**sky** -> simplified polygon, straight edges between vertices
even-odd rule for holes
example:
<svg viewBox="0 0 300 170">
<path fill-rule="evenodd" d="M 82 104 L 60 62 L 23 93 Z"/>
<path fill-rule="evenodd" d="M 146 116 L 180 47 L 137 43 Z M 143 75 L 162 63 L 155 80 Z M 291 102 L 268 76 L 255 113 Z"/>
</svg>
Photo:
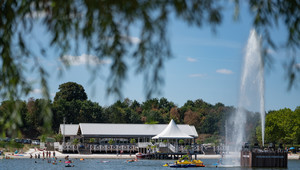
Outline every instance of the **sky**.
<svg viewBox="0 0 300 170">
<path fill-rule="evenodd" d="M 220 102 L 228 106 L 233 106 L 237 107 L 239 100 L 240 79 L 245 48 L 252 25 L 252 19 L 247 7 L 242 6 L 239 21 L 233 21 L 233 9 L 224 13 L 222 25 L 218 26 L 215 33 L 207 26 L 197 27 L 189 25 L 173 17 L 168 26 L 168 30 L 167 35 L 172 49 L 173 57 L 169 60 L 165 62 L 165 66 L 162 73 L 164 77 L 164 84 L 161 88 L 161 95 L 152 96 L 158 98 L 164 97 L 173 102 L 180 107 L 188 100 L 194 100 L 201 99 L 209 103 L 214 104 Z M 52 100 L 60 84 L 68 82 L 75 82 L 83 86 L 90 100 L 98 103 L 102 106 L 108 106 L 114 103 L 118 99 L 112 96 L 106 96 L 106 84 L 105 77 L 109 76 L 108 67 L 111 61 L 99 61 L 95 59 L 93 54 L 87 54 L 84 49 L 80 49 L 81 53 L 76 62 L 72 62 L 70 68 L 66 69 L 61 67 L 61 62 L 58 55 L 54 49 L 48 51 L 49 55 L 45 58 L 39 58 L 40 62 L 49 73 L 48 84 Z M 286 54 L 284 50 L 275 51 L 271 50 L 269 51 L 273 58 L 272 68 L 265 68 L 265 111 L 276 110 L 284 108 L 290 108 L 293 110 L 300 105 L 300 87 L 293 88 L 289 91 L 284 64 Z M 145 101 L 145 95 L 142 75 L 136 75 L 133 69 L 130 69 L 122 91 L 124 97 L 132 100 L 136 100 L 141 103 Z M 95 62 L 99 62 L 103 68 L 99 77 L 91 83 L 91 73 L 87 68 L 87 57 L 94 60 L 88 63 L 93 67 Z M 33 37 L 43 43 L 49 41 L 49 36 L 42 28 L 36 27 L 34 30 L 34 34 L 29 36 L 28 39 Z M 287 34 L 284 29 L 284 25 L 279 28 L 274 30 L 271 35 L 276 43 L 283 43 Z M 34 89 L 27 97 L 41 98 L 41 91 L 39 85 L 35 84 Z M 37 49 L 39 46 L 38 42 L 29 41 L 30 45 L 33 50 Z M 131 40 L 135 43 L 139 43 L 139 38 L 133 33 Z M 28 80 L 32 80 L 37 76 L 35 73 L 27 74 Z M 75 57 L 71 54 L 66 54 L 65 57 L 70 58 Z M 64 70 L 62 76 L 58 76 L 60 69 Z M 300 60 L 298 55 L 298 64 Z"/>
</svg>

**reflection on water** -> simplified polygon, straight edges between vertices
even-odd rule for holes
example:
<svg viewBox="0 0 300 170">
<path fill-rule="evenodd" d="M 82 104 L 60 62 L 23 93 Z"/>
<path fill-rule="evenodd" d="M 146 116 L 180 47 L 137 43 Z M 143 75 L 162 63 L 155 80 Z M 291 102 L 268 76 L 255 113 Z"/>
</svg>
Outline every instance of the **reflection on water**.
<svg viewBox="0 0 300 170">
<path fill-rule="evenodd" d="M 137 170 L 146 169 L 167 169 L 170 167 L 162 167 L 166 163 L 172 163 L 172 160 L 141 160 L 137 162 L 129 163 L 126 162 L 126 159 L 85 159 L 83 162 L 78 159 L 71 159 L 75 162 L 71 164 L 76 166 L 74 167 L 66 167 L 63 160 L 60 164 L 58 161 L 57 165 L 53 165 L 46 160 L 44 161 L 41 159 L 14 159 L 8 160 L 2 159 L 0 162 L 0 170 L 11 170 L 9 169 L 17 170 L 21 169 L 24 170 L 37 170 L 54 169 L 52 170 L 61 169 L 104 169 L 113 170 L 118 169 L 127 170 L 132 170 L 139 169 Z M 288 160 L 288 170 L 299 170 L 300 164 L 300 160 Z M 216 159 L 202 159 L 205 165 L 207 165 L 210 167 L 205 167 L 205 169 L 221 169 L 213 166 L 218 160 Z M 231 167 L 227 168 L 226 167 L 222 168 L 223 169 L 234 169 Z M 235 169 L 246 169 L 244 168 L 236 167 Z M 203 169 L 201 168 L 192 168 L 195 169 Z M 257 167 L 255 170 L 259 170 Z M 278 168 L 278 170 L 283 170 Z M 266 168 L 262 169 L 266 170 Z"/>
</svg>

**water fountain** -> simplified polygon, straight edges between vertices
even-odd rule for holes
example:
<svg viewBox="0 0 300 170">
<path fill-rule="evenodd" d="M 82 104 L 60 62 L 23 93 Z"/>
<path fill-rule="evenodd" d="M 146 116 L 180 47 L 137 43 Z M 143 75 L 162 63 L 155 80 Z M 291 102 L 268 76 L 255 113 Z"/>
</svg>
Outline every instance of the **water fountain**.
<svg viewBox="0 0 300 170">
<path fill-rule="evenodd" d="M 264 118 L 265 114 L 264 109 L 264 79 L 263 62 L 261 54 L 261 38 L 257 34 L 255 30 L 251 30 L 245 50 L 244 60 L 243 62 L 240 87 L 239 100 L 237 111 L 230 117 L 228 121 L 232 126 L 228 135 L 226 141 L 231 141 L 230 147 L 227 147 L 230 158 L 234 158 L 233 164 L 238 165 L 240 164 L 239 160 L 240 152 L 242 146 L 246 140 L 245 132 L 246 118 L 246 109 L 253 110 L 260 110 L 256 106 L 260 106 L 261 117 L 262 127 L 262 134 L 264 134 Z M 229 160 L 228 164 L 232 164 L 232 160 Z"/>
<path fill-rule="evenodd" d="M 228 121 L 232 126 L 230 130 L 232 132 L 226 135 L 227 138 L 226 141 L 230 141 L 230 147 L 229 145 L 226 147 L 229 154 L 225 156 L 224 163 L 228 165 L 237 166 L 244 165 L 249 166 L 254 166 L 257 164 L 250 161 L 257 159 L 252 157 L 252 155 L 263 158 L 269 159 L 268 157 L 272 158 L 285 158 L 283 155 L 279 155 L 272 156 L 272 153 L 268 153 L 267 157 L 261 155 L 257 155 L 249 150 L 247 153 L 241 152 L 242 147 L 247 140 L 248 135 L 245 134 L 246 116 L 246 110 L 259 111 L 261 116 L 262 142 L 261 140 L 263 146 L 264 144 L 265 114 L 264 101 L 264 62 L 261 53 L 261 37 L 257 35 L 256 31 L 253 28 L 250 33 L 246 47 L 245 52 L 244 60 L 242 68 L 241 81 L 239 99 L 238 107 L 236 112 L 230 117 Z M 243 156 L 249 159 L 241 162 Z M 283 162 L 287 160 L 281 161 Z"/>
</svg>

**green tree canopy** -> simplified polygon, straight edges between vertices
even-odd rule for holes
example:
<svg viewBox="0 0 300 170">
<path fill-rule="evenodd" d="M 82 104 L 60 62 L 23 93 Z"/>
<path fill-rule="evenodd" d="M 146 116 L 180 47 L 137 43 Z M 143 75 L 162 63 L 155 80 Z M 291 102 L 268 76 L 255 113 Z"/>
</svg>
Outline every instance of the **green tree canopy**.
<svg viewBox="0 0 300 170">
<path fill-rule="evenodd" d="M 284 108 L 286 109 L 281 109 L 277 111 L 273 111 L 268 113 L 266 116 L 265 133 L 267 143 L 268 142 L 278 142 L 286 144 L 287 143 L 291 144 L 295 143 L 299 143 L 300 135 L 299 129 L 300 125 L 300 115 L 298 110 L 293 111 L 290 109 Z"/>
<path fill-rule="evenodd" d="M 86 94 L 84 89 L 83 86 L 74 82 L 66 82 L 68 83 L 64 83 L 59 86 L 59 90 L 56 94 L 54 98 L 54 101 L 63 100 L 70 101 L 74 100 L 78 100 L 82 101 L 87 100 L 87 94 Z"/>
<path fill-rule="evenodd" d="M 185 1 L 181 0 L 144 0 L 118 1 L 106 0 L 100 1 L 94 0 L 2 0 L 0 10 L 0 61 L 1 65 L 0 78 L 0 96 L 9 100 L 18 99 L 29 93 L 33 86 L 26 78 L 27 72 L 38 72 L 39 76 L 38 81 L 42 87 L 43 93 L 46 99 L 50 98 L 47 81 L 48 74 L 40 62 L 39 56 L 47 56 L 48 48 L 54 48 L 60 58 L 66 62 L 64 66 L 68 67 L 68 61 L 64 60 L 63 56 L 71 52 L 78 53 L 78 46 L 82 46 L 88 53 L 93 52 L 101 60 L 111 58 L 112 62 L 107 82 L 107 90 L 108 94 L 112 93 L 122 96 L 122 88 L 128 72 L 129 63 L 133 63 L 136 73 L 144 75 L 145 93 L 148 99 L 154 94 L 159 92 L 159 87 L 163 84 L 162 69 L 165 63 L 172 55 L 168 38 L 168 24 L 173 16 L 185 23 L 199 27 L 208 26 L 214 30 L 223 20 L 224 9 L 232 9 L 234 16 L 238 17 L 240 1 L 236 0 L 232 3 L 226 3 L 222 1 L 202 0 Z M 253 17 L 252 24 L 263 37 L 264 55 L 268 55 L 267 51 L 270 47 L 274 49 L 283 46 L 273 41 L 271 31 L 278 25 L 282 25 L 287 32 L 284 48 L 288 49 L 287 68 L 290 88 L 299 75 L 300 71 L 296 58 L 300 45 L 300 30 L 299 26 L 300 4 L 299 0 L 279 0 L 275 1 L 257 0 L 249 0 L 247 3 Z M 34 39 L 26 40 L 26 36 L 33 34 L 35 25 L 40 25 L 45 29 L 45 33 L 50 37 L 50 41 L 44 46 L 37 41 L 39 53 L 33 52 L 28 43 Z M 131 36 L 132 27 L 138 27 L 139 42 L 135 45 Z M 94 79 L 101 67 L 97 67 L 91 71 Z M 31 58 L 34 64 L 29 69 L 26 60 Z M 13 122 L 10 116 L 6 122 Z M 87 100 L 83 95 L 80 100 Z M 20 119 L 20 113 L 15 118 Z M 42 112 L 45 116 L 49 112 Z"/>
</svg>

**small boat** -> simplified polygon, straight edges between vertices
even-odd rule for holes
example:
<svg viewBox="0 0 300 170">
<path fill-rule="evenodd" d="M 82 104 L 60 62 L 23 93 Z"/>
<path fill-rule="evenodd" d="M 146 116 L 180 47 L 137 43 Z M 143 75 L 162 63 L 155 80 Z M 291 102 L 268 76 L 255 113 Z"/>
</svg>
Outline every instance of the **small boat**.
<svg viewBox="0 0 300 170">
<path fill-rule="evenodd" d="M 205 167 L 205 166 L 201 160 L 193 160 L 192 163 L 193 164 L 197 165 L 195 166 L 198 167 Z"/>
<path fill-rule="evenodd" d="M 145 154 L 138 152 L 140 153 L 136 153 L 136 157 L 139 159 L 145 159 L 145 158 L 147 154 Z"/>
<path fill-rule="evenodd" d="M 66 163 L 67 164 L 73 163 L 69 160 L 64 162 Z"/>
<path fill-rule="evenodd" d="M 84 159 L 85 158 L 81 158 L 80 161 L 83 161 Z"/>
<path fill-rule="evenodd" d="M 67 165 L 64 166 L 66 167 L 74 167 L 74 165 L 67 164 Z"/>
<path fill-rule="evenodd" d="M 191 161 L 187 160 L 178 160 L 180 161 L 175 161 L 175 163 L 174 164 L 170 164 L 169 167 L 174 168 L 181 168 L 196 167 L 204 167 L 206 166 L 202 164 L 204 163 L 200 160 L 195 160 Z"/>
<path fill-rule="evenodd" d="M 167 167 L 170 165 L 167 163 L 162 166 Z"/>
</svg>

